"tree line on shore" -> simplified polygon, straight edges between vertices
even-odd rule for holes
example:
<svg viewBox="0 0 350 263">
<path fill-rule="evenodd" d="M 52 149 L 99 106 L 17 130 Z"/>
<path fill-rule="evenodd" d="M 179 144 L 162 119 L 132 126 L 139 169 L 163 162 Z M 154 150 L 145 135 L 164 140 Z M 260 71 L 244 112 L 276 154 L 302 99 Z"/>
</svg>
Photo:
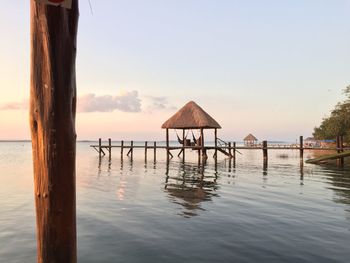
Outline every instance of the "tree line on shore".
<svg viewBox="0 0 350 263">
<path fill-rule="evenodd" d="M 350 85 L 343 90 L 343 92 L 346 97 L 344 101 L 338 103 L 331 112 L 329 116 L 324 118 L 319 126 L 314 128 L 313 134 L 314 138 L 319 140 L 332 139 L 334 140 L 337 136 L 343 136 L 346 143 L 350 143 Z"/>
</svg>

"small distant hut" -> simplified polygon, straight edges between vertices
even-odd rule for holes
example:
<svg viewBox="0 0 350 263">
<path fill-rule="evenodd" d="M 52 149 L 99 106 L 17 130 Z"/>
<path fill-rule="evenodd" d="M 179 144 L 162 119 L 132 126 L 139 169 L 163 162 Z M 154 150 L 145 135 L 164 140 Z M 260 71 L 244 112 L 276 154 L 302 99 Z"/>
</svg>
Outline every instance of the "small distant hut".
<svg viewBox="0 0 350 263">
<path fill-rule="evenodd" d="M 204 145 L 204 129 L 213 129 L 215 137 L 215 147 L 217 143 L 217 129 L 220 129 L 221 127 L 214 119 L 197 104 L 193 101 L 190 101 L 184 106 L 162 125 L 162 129 L 166 129 L 166 142 L 168 153 L 170 149 L 169 146 L 169 129 L 178 129 L 182 130 L 182 138 L 177 135 L 180 144 L 182 144 L 183 150 L 183 155 L 185 147 L 197 147 L 202 150 L 202 154 L 206 156 Z M 192 132 L 193 141 L 187 138 L 186 131 L 195 129 L 200 130 L 200 138 L 195 138 Z"/>
<path fill-rule="evenodd" d="M 248 135 L 243 139 L 244 143 L 245 146 L 249 146 L 249 147 L 257 145 L 258 140 L 254 135 L 250 134 Z"/>
</svg>

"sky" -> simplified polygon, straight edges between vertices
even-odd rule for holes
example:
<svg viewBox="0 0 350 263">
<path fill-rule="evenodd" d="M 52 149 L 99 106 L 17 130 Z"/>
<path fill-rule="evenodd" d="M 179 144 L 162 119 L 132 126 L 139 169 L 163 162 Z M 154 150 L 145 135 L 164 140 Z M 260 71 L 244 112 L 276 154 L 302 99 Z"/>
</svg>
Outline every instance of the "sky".
<svg viewBox="0 0 350 263">
<path fill-rule="evenodd" d="M 77 66 L 78 111 L 76 124 L 78 140 L 109 138 L 116 140 L 162 140 L 165 136 L 160 126 L 188 101 L 194 100 L 222 125 L 218 136 L 227 140 L 239 141 L 249 133 L 253 133 L 258 139 L 295 141 L 301 135 L 310 136 L 313 130 L 338 102 L 344 99 L 342 91 L 350 82 L 350 0 L 244 0 L 91 0 L 92 12 L 88 0 L 80 0 Z M 29 1 L 17 0 L 3 0 L 0 12 L 0 85 L 1 89 L 0 104 L 0 139 L 30 139 L 28 110 L 30 65 L 29 12 Z"/>
</svg>

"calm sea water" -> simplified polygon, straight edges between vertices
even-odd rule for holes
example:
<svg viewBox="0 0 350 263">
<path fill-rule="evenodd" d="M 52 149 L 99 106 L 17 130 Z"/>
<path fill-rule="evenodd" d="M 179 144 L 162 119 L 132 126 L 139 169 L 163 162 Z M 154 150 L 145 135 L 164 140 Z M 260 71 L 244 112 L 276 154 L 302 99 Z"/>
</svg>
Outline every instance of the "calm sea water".
<svg viewBox="0 0 350 263">
<path fill-rule="evenodd" d="M 164 150 L 157 153 L 159 158 L 155 164 L 150 151 L 149 160 L 145 163 L 142 150 L 135 151 L 133 161 L 125 157 L 122 161 L 116 149 L 111 160 L 106 157 L 100 162 L 95 152 L 89 147 L 89 143 L 77 143 L 77 196 L 78 254 L 79 262 L 266 262 L 350 262 L 350 170 L 308 165 L 300 166 L 297 151 L 269 151 L 269 167 L 263 167 L 261 151 L 242 151 L 243 155 L 238 155 L 235 167 L 222 157 L 216 166 L 210 157 L 206 166 L 198 166 L 195 154 L 189 154 L 189 162 L 184 164 L 176 157 L 166 166 Z M 0 262 L 36 262 L 35 221 L 30 143 L 3 143 L 0 147 Z M 286 153 L 288 157 L 281 158 L 279 153 Z"/>
</svg>

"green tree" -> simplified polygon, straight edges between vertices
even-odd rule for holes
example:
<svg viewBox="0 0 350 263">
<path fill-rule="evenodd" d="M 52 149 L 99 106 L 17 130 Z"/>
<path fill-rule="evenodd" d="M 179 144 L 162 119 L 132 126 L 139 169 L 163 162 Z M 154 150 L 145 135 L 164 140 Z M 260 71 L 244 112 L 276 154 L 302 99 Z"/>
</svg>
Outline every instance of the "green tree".
<svg viewBox="0 0 350 263">
<path fill-rule="evenodd" d="M 343 92 L 346 98 L 343 102 L 338 103 L 335 107 L 331 112 L 330 116 L 323 119 L 319 127 L 314 128 L 313 136 L 317 139 L 333 139 L 340 135 L 344 136 L 345 142 L 350 142 L 350 85 L 345 88 Z"/>
</svg>

